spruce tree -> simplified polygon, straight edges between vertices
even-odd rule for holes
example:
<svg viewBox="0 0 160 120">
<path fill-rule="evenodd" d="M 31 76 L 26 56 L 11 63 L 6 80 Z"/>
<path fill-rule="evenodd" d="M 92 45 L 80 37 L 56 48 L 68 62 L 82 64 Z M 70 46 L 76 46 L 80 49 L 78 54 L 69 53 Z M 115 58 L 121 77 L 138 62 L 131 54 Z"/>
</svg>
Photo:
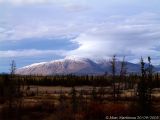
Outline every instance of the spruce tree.
<svg viewBox="0 0 160 120">
<path fill-rule="evenodd" d="M 74 85 L 71 90 L 71 100 L 72 110 L 75 114 L 77 111 L 77 105 L 78 101 L 77 100 L 77 96 L 76 91 Z"/>
<path fill-rule="evenodd" d="M 116 82 L 115 78 L 116 72 L 116 56 L 114 54 L 111 61 L 110 60 L 112 74 L 112 80 L 113 94 L 113 99 L 115 103 L 116 97 Z"/>
</svg>

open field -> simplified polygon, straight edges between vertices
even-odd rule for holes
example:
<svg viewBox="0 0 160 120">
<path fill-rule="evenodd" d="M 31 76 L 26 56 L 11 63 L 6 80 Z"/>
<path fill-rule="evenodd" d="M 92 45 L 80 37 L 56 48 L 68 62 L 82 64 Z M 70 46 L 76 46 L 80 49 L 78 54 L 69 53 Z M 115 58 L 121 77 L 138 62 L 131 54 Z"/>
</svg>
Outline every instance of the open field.
<svg viewBox="0 0 160 120">
<path fill-rule="evenodd" d="M 156 74 L 150 83 L 153 87 L 147 87 L 147 83 L 142 83 L 141 82 L 142 76 L 126 76 L 123 81 L 120 76 L 115 76 L 116 81 L 113 82 L 111 76 L 85 76 L 81 77 L 77 76 L 55 76 L 51 77 L 35 76 L 15 76 L 5 75 L 0 77 L 0 87 L 1 85 L 0 94 L 0 119 L 18 120 L 16 119 L 25 120 L 65 120 L 63 119 L 72 120 L 105 120 L 109 116 L 113 116 L 117 117 L 122 116 L 155 116 L 159 117 L 160 113 L 160 95 L 159 78 Z M 145 86 L 140 86 L 142 84 Z M 10 114 L 10 116 L 7 115 Z"/>
</svg>

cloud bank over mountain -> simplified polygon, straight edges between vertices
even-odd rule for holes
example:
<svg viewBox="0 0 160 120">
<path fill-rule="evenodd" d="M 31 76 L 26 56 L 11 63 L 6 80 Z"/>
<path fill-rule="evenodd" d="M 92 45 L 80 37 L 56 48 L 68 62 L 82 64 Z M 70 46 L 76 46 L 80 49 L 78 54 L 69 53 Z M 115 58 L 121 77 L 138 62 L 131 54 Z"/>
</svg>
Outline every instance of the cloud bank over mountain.
<svg viewBox="0 0 160 120">
<path fill-rule="evenodd" d="M 125 17 L 119 16 L 113 16 L 109 18 L 103 23 L 99 24 L 83 33 L 82 33 L 76 38 L 72 40 L 74 42 L 79 44 L 78 48 L 70 52 L 70 54 L 78 55 L 86 57 L 110 57 L 114 55 L 115 54 L 119 56 L 126 56 L 132 61 L 136 61 L 136 59 L 142 57 L 140 56 L 148 57 L 146 56 L 151 56 L 154 58 L 158 58 L 160 57 L 159 52 L 160 52 L 158 48 L 160 44 L 160 24 L 158 14 L 148 13 L 144 13 L 134 16 Z M 117 21 L 121 19 L 120 23 Z"/>
</svg>

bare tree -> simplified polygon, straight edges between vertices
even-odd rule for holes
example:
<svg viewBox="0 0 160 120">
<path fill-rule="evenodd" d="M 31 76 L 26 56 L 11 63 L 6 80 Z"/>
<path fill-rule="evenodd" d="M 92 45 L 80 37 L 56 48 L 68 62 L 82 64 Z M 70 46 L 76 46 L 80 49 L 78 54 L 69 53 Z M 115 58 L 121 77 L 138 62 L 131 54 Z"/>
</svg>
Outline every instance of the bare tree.
<svg viewBox="0 0 160 120">
<path fill-rule="evenodd" d="M 125 60 L 125 56 L 124 55 L 122 62 L 121 63 L 120 76 L 122 77 L 126 75 L 127 71 L 127 67 L 126 66 L 127 64 Z"/>
<path fill-rule="evenodd" d="M 10 66 L 10 77 L 8 83 L 8 98 L 9 104 L 8 102 L 9 106 L 9 111 L 13 112 L 11 111 L 13 110 L 17 113 L 15 113 L 18 118 L 20 118 L 20 115 L 23 102 L 23 93 L 21 91 L 21 82 L 18 78 L 17 80 L 15 75 L 16 67 L 16 62 L 13 60 L 12 59 Z"/>
<path fill-rule="evenodd" d="M 12 59 L 10 66 L 10 73 L 11 77 L 10 77 L 8 85 L 9 85 L 9 108 L 12 109 L 12 105 L 14 101 L 15 103 L 14 98 L 15 97 L 17 92 L 16 89 L 16 83 L 14 79 L 14 76 L 13 75 L 15 74 L 16 66 L 16 62 L 13 60 Z"/>
<path fill-rule="evenodd" d="M 15 74 L 16 68 L 16 63 L 13 59 L 10 65 L 11 66 L 10 70 L 10 74 L 13 75 Z"/>
</svg>

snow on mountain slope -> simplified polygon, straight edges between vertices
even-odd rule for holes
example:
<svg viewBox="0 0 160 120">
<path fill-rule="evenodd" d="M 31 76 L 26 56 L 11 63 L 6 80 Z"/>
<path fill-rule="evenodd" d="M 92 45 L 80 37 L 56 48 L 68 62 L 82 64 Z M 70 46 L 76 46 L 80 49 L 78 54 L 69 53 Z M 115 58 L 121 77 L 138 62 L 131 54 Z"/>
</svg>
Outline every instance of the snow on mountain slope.
<svg viewBox="0 0 160 120">
<path fill-rule="evenodd" d="M 89 59 L 83 58 L 64 58 L 66 59 L 52 61 L 48 62 L 37 63 L 26 66 L 19 69 L 17 69 L 16 74 L 29 75 L 47 75 L 64 74 L 95 74 L 100 72 L 98 71 L 101 71 L 98 67 L 96 63 L 95 63 Z"/>
<path fill-rule="evenodd" d="M 103 73 L 108 72 L 108 74 L 111 70 L 110 64 L 108 60 L 99 60 L 98 62 L 87 58 L 73 57 L 73 56 L 71 57 L 67 57 L 63 59 L 51 61 L 49 62 L 44 62 L 32 64 L 18 69 L 16 70 L 16 74 L 29 75 L 48 75 L 65 74 L 76 74 L 81 75 L 92 74 L 96 75 L 101 74 L 105 74 Z M 128 72 L 139 72 L 140 66 L 137 64 L 135 64 L 127 62 L 127 67 Z M 117 61 L 117 74 L 120 70 L 120 62 Z"/>
</svg>

